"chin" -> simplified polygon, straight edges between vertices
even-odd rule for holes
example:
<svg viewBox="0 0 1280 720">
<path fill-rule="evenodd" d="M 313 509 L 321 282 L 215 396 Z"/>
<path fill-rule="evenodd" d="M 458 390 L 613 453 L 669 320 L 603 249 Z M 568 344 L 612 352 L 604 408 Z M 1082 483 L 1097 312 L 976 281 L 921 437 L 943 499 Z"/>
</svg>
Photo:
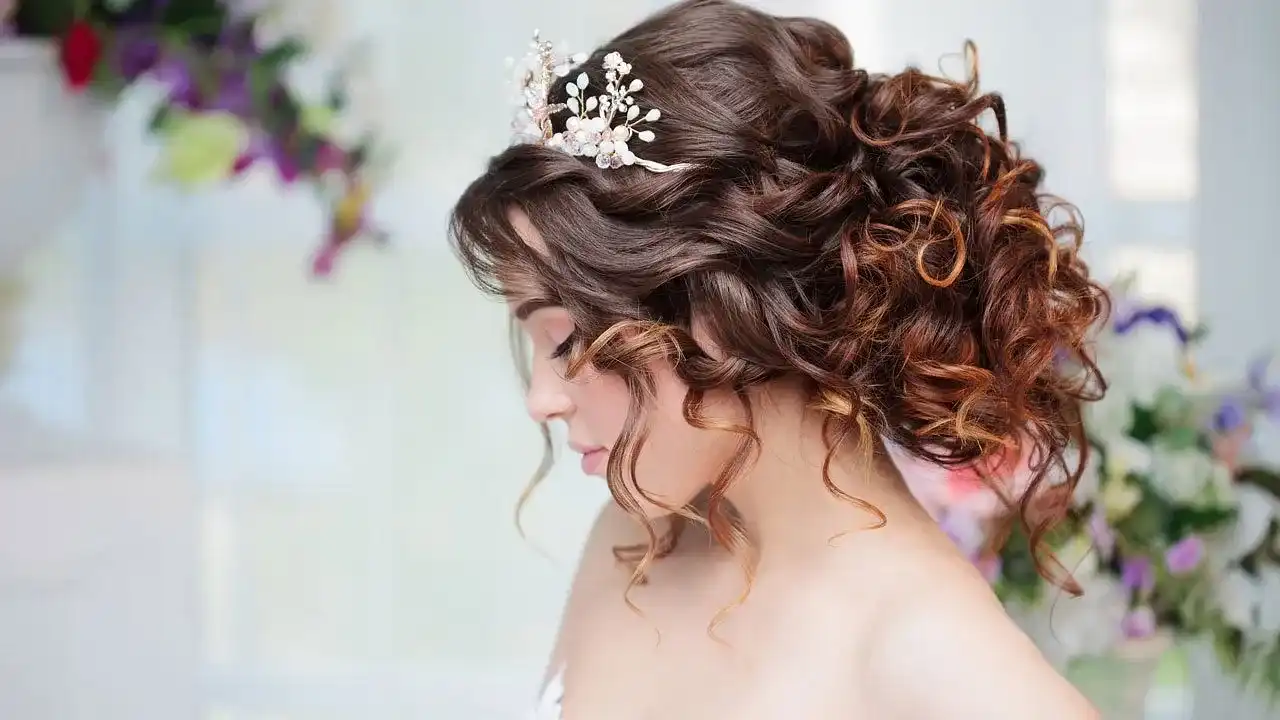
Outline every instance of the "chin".
<svg viewBox="0 0 1280 720">
<path fill-rule="evenodd" d="M 641 515 L 650 520 L 659 520 L 677 515 L 679 510 L 686 508 L 695 503 L 704 488 L 699 487 L 686 492 L 671 492 L 649 491 L 650 500 L 633 488 L 629 488 L 631 496 L 637 501 Z"/>
</svg>

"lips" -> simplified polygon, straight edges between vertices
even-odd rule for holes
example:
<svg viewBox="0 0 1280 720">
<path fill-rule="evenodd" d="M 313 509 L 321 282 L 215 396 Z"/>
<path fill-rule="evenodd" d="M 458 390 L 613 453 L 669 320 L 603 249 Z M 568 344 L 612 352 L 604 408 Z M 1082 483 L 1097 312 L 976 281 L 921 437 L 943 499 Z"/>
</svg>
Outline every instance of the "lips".
<svg viewBox="0 0 1280 720">
<path fill-rule="evenodd" d="M 569 447 L 581 455 L 581 468 L 585 474 L 603 477 L 606 471 L 609 453 L 607 448 L 595 446 L 589 446 L 571 442 Z"/>
</svg>

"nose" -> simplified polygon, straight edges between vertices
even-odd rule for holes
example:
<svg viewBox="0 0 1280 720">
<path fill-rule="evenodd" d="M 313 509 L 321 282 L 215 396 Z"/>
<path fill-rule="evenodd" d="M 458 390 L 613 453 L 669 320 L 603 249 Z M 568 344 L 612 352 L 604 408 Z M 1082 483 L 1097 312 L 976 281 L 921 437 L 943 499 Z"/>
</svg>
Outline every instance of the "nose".
<svg viewBox="0 0 1280 720">
<path fill-rule="evenodd" d="M 572 411 L 573 403 L 563 386 L 563 381 L 552 373 L 552 377 L 547 377 L 548 373 L 535 371 L 531 383 L 526 395 L 526 409 L 529 415 L 535 422 L 545 423 L 555 419 L 562 419 Z"/>
</svg>

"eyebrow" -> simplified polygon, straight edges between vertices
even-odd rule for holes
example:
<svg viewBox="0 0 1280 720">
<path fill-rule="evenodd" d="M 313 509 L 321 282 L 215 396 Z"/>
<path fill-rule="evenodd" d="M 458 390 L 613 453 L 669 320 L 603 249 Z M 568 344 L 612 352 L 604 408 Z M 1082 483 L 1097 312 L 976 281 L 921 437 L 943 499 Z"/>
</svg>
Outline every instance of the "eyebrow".
<svg viewBox="0 0 1280 720">
<path fill-rule="evenodd" d="M 530 315 L 539 310 L 554 307 L 559 307 L 558 304 L 547 299 L 531 299 L 521 303 L 515 308 L 514 317 L 518 320 L 526 320 Z"/>
</svg>

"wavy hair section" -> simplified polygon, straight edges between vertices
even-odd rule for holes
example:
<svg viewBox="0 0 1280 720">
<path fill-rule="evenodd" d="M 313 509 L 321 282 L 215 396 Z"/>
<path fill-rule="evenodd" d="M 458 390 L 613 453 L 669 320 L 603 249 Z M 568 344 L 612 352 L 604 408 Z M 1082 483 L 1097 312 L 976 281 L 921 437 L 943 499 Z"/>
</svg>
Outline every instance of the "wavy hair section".
<svg viewBox="0 0 1280 720">
<path fill-rule="evenodd" d="M 816 19 L 776 17 L 723 0 L 692 0 L 658 13 L 596 50 L 588 65 L 617 49 L 645 81 L 645 103 L 663 112 L 663 130 L 644 154 L 655 162 L 697 164 L 690 170 L 655 175 L 638 167 L 602 170 L 588 161 L 536 146 L 515 146 L 495 157 L 459 200 L 450 225 L 455 251 L 478 286 L 500 296 L 528 287 L 566 307 L 578 327 L 569 375 L 591 368 L 623 377 L 632 396 L 629 417 L 606 473 L 614 499 L 647 529 L 648 543 L 614 551 L 634 567 L 630 592 L 653 562 L 674 548 L 687 522 L 705 523 L 715 540 L 741 557 L 749 577 L 754 558 L 749 536 L 724 497 L 760 451 L 751 402 L 753 389 L 781 380 L 800 385 L 824 419 L 824 482 L 831 493 L 869 512 L 872 528 L 887 522 L 882 512 L 831 482 L 831 469 L 845 447 L 858 447 L 869 464 L 882 440 L 937 464 L 990 466 L 1014 450 L 1029 460 L 1033 479 L 1025 492 L 1007 500 L 1035 547 L 1041 574 L 1073 593 L 1080 589 L 1046 549 L 1045 536 L 1068 512 L 1071 493 L 1088 460 L 1080 407 L 1106 389 L 1088 348 L 1088 333 L 1107 312 L 1107 297 L 1079 256 L 1083 229 L 1074 207 L 1041 191 L 1044 169 L 1010 140 L 1002 97 L 980 90 L 977 49 L 965 45 L 968 73 L 959 81 L 914 70 L 876 76 L 856 67 L 848 40 L 835 27 Z M 661 536 L 639 510 L 636 474 L 654 391 L 652 368 L 665 363 L 688 388 L 682 412 L 690 426 L 734 434 L 740 441 L 732 460 L 708 483 L 704 515 L 691 508 L 667 508 L 677 520 Z M 705 412 L 705 397 L 713 391 L 730 393 L 740 402 L 746 423 L 728 423 Z M 526 214 L 547 246 L 536 252 L 522 241 L 509 220 L 513 208 Z M 553 89 L 552 102 L 567 99 L 563 83 Z"/>
</svg>

